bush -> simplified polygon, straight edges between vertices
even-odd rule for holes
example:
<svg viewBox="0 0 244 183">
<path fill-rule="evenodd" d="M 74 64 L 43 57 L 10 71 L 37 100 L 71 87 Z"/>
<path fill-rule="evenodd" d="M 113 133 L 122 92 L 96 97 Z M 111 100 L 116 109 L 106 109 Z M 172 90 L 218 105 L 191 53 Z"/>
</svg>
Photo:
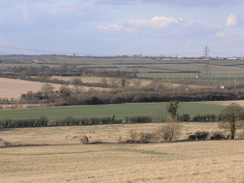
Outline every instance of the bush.
<svg viewBox="0 0 244 183">
<path fill-rule="evenodd" d="M 238 133 L 238 139 L 244 139 L 244 130 L 242 130 L 242 131 Z"/>
<path fill-rule="evenodd" d="M 135 142 L 136 140 L 137 142 L 138 137 L 138 133 L 133 129 L 132 128 L 129 132 L 129 139 Z"/>
<path fill-rule="evenodd" d="M 225 138 L 222 132 L 215 131 L 217 132 L 213 132 L 210 138 L 210 140 L 220 140 L 225 139 Z"/>
<path fill-rule="evenodd" d="M 153 142 L 151 141 L 155 139 L 155 134 L 151 133 L 147 133 L 141 132 L 139 134 L 139 142 L 142 143 L 146 143 Z"/>
<path fill-rule="evenodd" d="M 194 133 L 196 134 L 195 135 L 197 139 L 198 140 L 204 140 L 208 137 L 209 133 L 210 132 L 202 131 L 198 131 Z"/>
<path fill-rule="evenodd" d="M 11 142 L 5 141 L 1 138 L 0 139 L 0 145 L 3 144 L 5 146 L 10 146 L 12 144 L 10 143 Z"/>
<path fill-rule="evenodd" d="M 132 129 L 128 132 L 129 134 L 129 138 L 126 140 L 122 141 L 120 136 L 119 142 L 124 143 L 149 143 L 153 141 L 154 139 L 155 141 L 155 134 L 153 133 L 149 133 L 141 132 L 139 133 L 135 131 L 137 130 Z"/>
<path fill-rule="evenodd" d="M 181 127 L 179 123 L 177 122 L 173 123 L 172 122 L 168 123 L 169 124 L 163 126 L 157 130 L 156 129 L 155 135 L 156 133 L 157 139 L 159 139 L 160 141 L 161 137 L 164 141 L 172 141 L 172 140 L 177 138 L 177 136 L 179 136 L 181 131 Z"/>
<path fill-rule="evenodd" d="M 27 127 L 36 127 L 47 126 L 48 124 L 48 119 L 45 117 L 41 117 L 38 119 L 31 119 L 15 120 L 9 119 L 1 120 L 0 123 L 0 127 L 3 128 L 10 128 Z"/>
<path fill-rule="evenodd" d="M 196 135 L 189 135 L 188 138 L 188 140 L 196 140 L 197 139 Z"/>
<path fill-rule="evenodd" d="M 126 117 L 125 120 L 127 123 L 148 123 L 152 122 L 152 118 L 149 116 L 137 116 L 133 117 Z"/>
<path fill-rule="evenodd" d="M 81 144 L 89 144 L 89 140 L 87 136 L 85 134 L 80 140 Z"/>
<path fill-rule="evenodd" d="M 213 114 L 208 114 L 202 115 L 198 114 L 198 115 L 193 117 L 192 120 L 192 121 L 205 122 L 215 121 L 217 118 L 217 116 Z"/>
<path fill-rule="evenodd" d="M 186 122 L 190 121 L 191 119 L 189 114 L 183 114 L 179 117 L 179 121 Z"/>
</svg>

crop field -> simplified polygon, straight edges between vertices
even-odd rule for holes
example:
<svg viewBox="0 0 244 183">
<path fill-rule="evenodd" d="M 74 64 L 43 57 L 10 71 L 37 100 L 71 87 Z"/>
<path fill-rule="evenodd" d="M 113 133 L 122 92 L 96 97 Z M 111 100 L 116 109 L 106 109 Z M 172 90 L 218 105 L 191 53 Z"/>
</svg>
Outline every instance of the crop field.
<svg viewBox="0 0 244 183">
<path fill-rule="evenodd" d="M 178 141 L 142 144 L 122 144 L 118 141 L 128 139 L 130 129 L 139 132 L 151 132 L 166 124 L 164 123 L 130 124 L 115 124 L 87 126 L 63 126 L 31 128 L 0 128 L 0 138 L 9 144 L 4 144 L 0 139 L 0 182 L 14 183 L 19 182 L 29 183 L 48 182 L 86 182 L 90 183 L 111 182 L 131 183 L 136 182 L 171 182 L 202 182 L 206 183 L 213 182 L 244 183 L 244 140 L 225 140 L 185 141 L 189 135 L 197 131 L 219 131 L 218 122 L 182 122 Z M 182 85 L 172 81 L 177 80 L 200 81 L 209 81 L 223 83 L 239 83 L 244 82 L 244 67 L 243 60 L 209 60 L 210 75 L 207 77 L 197 78 L 198 72 L 202 72 L 205 60 L 195 59 L 186 60 L 182 59 L 149 58 L 129 58 L 121 57 L 116 58 L 106 57 L 97 58 L 65 57 L 51 56 L 49 57 L 26 57 L 0 58 L 0 67 L 8 71 L 8 67 L 29 66 L 40 67 L 44 66 L 53 67 L 59 67 L 62 62 L 66 62 L 71 66 L 81 67 L 93 70 L 120 71 L 126 72 L 137 71 L 143 87 L 153 82 L 149 78 L 159 78 L 163 80 L 168 80 L 167 85 L 174 88 Z M 68 117 L 79 118 L 104 117 L 111 117 L 115 114 L 115 119 L 124 120 L 126 116 L 150 116 L 154 119 L 167 119 L 166 103 L 133 103 L 129 104 L 94 105 L 24 109 L 0 109 L 0 119 L 36 119 L 44 116 L 48 118 L 51 125 L 56 120 Z M 226 106 L 233 102 L 244 106 L 244 101 L 208 101 L 204 102 L 181 102 L 178 114 L 188 114 L 192 117 L 197 115 L 212 114 L 218 115 Z M 10 79 L 0 78 L 0 98 L 18 99 L 22 94 L 30 90 L 34 92 L 38 91 L 44 83 Z M 85 83 L 101 83 L 102 77 L 83 77 L 79 78 Z M 80 139 L 85 134 L 92 143 L 84 145 L 80 144 Z M 71 80 L 75 77 L 62 77 L 54 76 L 53 78 L 65 80 Z M 191 85 L 188 82 L 187 87 L 209 87 L 207 86 Z M 52 84 L 57 91 L 61 85 Z M 90 87 L 83 87 L 85 91 Z M 241 131 L 237 130 L 237 134 Z"/>
<path fill-rule="evenodd" d="M 111 125 L 58 127 L 4 129 L 0 131 L 0 138 L 10 142 L 13 146 L 0 147 L 0 182 L 6 182 L 10 183 L 21 182 L 29 183 L 46 182 L 86 182 L 90 183 L 101 182 L 107 183 L 114 182 L 118 183 L 141 182 L 200 182 L 207 183 L 214 182 L 244 183 L 244 177 L 243 171 L 244 167 L 244 140 L 235 140 L 176 142 L 166 143 L 132 144 L 122 144 L 116 143 L 120 137 L 123 139 L 128 137 L 128 130 L 135 129 L 148 132 L 157 128 L 164 124 L 156 123 L 150 124 L 139 124 Z M 189 133 L 199 130 L 204 130 L 213 131 L 217 129 L 217 123 L 182 123 L 182 139 Z M 84 135 L 88 135 L 90 142 L 99 142 L 101 143 L 83 145 L 79 143 L 79 138 Z"/>
<path fill-rule="evenodd" d="M 95 105 L 75 106 L 65 107 L 43 108 L 28 109 L 10 110 L 1 110 L 0 117 L 2 119 L 32 119 L 38 118 L 42 116 L 46 116 L 50 121 L 50 123 L 57 119 L 62 119 L 68 116 L 71 116 L 75 118 L 98 117 L 111 117 L 115 114 L 116 119 L 120 119 L 124 120 L 126 116 L 150 115 L 154 118 L 160 118 L 164 119 L 168 118 L 166 111 L 166 107 L 167 103 L 135 103 L 131 104 L 122 104 L 100 105 Z M 192 117 L 198 114 L 219 114 L 221 110 L 225 108 L 225 106 L 205 103 L 191 102 L 180 102 L 179 114 L 188 114 Z"/>
<path fill-rule="evenodd" d="M 60 63 L 65 62 L 76 65 L 79 67 L 87 67 L 92 69 L 115 70 L 131 71 L 136 68 L 140 73 L 154 73 L 173 72 L 175 71 L 180 72 L 184 71 L 185 72 L 190 71 L 201 72 L 205 63 L 205 60 L 195 59 L 173 59 L 153 58 L 147 57 L 127 58 L 97 57 L 70 57 L 28 57 L 0 58 L 1 63 L 1 67 L 11 67 L 23 65 L 41 66 L 45 65 L 51 67 L 58 67 Z M 213 73 L 244 73 L 242 60 L 210 60 L 209 63 L 210 71 Z"/>
<path fill-rule="evenodd" d="M 198 81 L 203 81 L 218 82 L 229 83 L 240 82 L 244 82 L 244 74 L 242 73 L 210 73 L 208 77 L 204 76 L 202 78 L 198 77 L 198 73 L 141 73 L 137 76 L 144 78 L 157 78 L 171 81 L 175 80 L 179 80 Z"/>
<path fill-rule="evenodd" d="M 41 87 L 46 83 L 40 82 L 26 81 L 24 80 L 14 79 L 0 78 L 0 96 L 1 98 L 5 98 L 12 99 L 10 98 L 16 99 L 20 99 L 21 94 L 25 94 L 29 91 L 36 92 L 41 90 Z M 54 90 L 59 90 L 59 88 L 63 85 L 59 84 L 55 84 L 51 83 L 51 84 L 54 88 Z M 82 89 L 85 90 L 87 90 L 91 88 L 89 87 L 84 87 L 83 85 Z M 106 90 L 106 89 L 98 87 L 91 87 L 100 90 L 102 90 L 100 89 Z M 93 78 L 88 81 L 92 83 Z M 86 81 L 88 80 L 88 76 L 85 80 Z M 69 79 L 64 79 L 64 80 L 68 80 Z M 96 81 L 96 79 L 93 80 Z M 72 88 L 72 87 L 73 86 L 69 87 Z M 60 77 L 55 77 L 58 78 Z M 66 77 L 61 77 L 64 78 Z M 68 78 L 70 79 L 72 78 Z"/>
<path fill-rule="evenodd" d="M 21 94 L 28 93 L 26 92 L 31 91 L 35 92 L 39 91 L 44 83 L 38 82 L 27 81 L 15 79 L 0 78 L 0 97 L 3 98 L 20 98 Z M 54 87 L 57 91 L 61 85 L 57 84 L 52 84 L 53 88 Z"/>
</svg>

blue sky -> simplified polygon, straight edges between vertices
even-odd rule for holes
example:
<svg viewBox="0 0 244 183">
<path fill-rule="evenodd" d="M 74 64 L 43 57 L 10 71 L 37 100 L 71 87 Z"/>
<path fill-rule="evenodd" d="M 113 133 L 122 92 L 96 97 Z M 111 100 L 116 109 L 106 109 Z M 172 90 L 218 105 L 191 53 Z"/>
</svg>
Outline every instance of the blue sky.
<svg viewBox="0 0 244 183">
<path fill-rule="evenodd" d="M 203 48 L 208 45 L 211 56 L 244 56 L 244 0 L 0 0 L 0 50 L 1 54 L 19 53 L 30 54 L 61 53 L 76 53 L 80 55 L 128 55 L 139 54 L 146 55 L 193 56 L 199 56 L 203 55 Z"/>
</svg>

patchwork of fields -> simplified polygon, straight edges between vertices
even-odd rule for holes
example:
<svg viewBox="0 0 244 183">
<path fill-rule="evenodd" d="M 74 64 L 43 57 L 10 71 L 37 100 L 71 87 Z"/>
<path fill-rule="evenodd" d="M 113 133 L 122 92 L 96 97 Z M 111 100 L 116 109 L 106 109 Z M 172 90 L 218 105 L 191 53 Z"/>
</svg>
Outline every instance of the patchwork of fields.
<svg viewBox="0 0 244 183">
<path fill-rule="evenodd" d="M 244 140 L 194 141 L 185 141 L 189 135 L 197 131 L 219 131 L 218 123 L 212 122 L 207 123 L 183 122 L 181 126 L 181 133 L 178 142 L 171 142 L 140 144 L 121 144 L 117 141 L 128 139 L 130 130 L 135 130 L 139 132 L 151 132 L 161 127 L 165 123 L 96 125 L 90 126 L 65 126 L 31 128 L 0 128 L 0 182 L 14 183 L 19 182 L 31 183 L 44 182 L 87 182 L 91 183 L 100 182 L 119 182 L 123 183 L 142 182 L 203 182 L 207 183 L 214 182 L 244 183 Z M 137 71 L 141 82 L 141 86 L 146 86 L 153 81 L 143 78 L 158 78 L 168 80 L 162 87 L 176 88 L 180 86 L 199 89 L 210 87 L 214 88 L 229 84 L 235 85 L 244 82 L 244 71 L 242 61 L 221 61 L 209 60 L 210 76 L 206 78 L 197 78 L 196 75 L 203 70 L 204 60 L 165 60 L 161 58 L 104 58 L 40 57 L 28 58 L 2 58 L 1 68 L 24 66 L 38 66 L 59 67 L 60 63 L 65 62 L 78 67 L 104 71 L 125 71 L 132 72 Z M 68 117 L 79 118 L 104 117 L 111 117 L 115 115 L 116 119 L 124 120 L 126 116 L 148 115 L 155 119 L 167 119 L 166 107 L 167 103 L 132 103 L 130 104 L 93 105 L 27 109 L 0 110 L 0 119 L 36 119 L 44 116 L 48 118 L 51 125 L 55 120 Z M 244 106 L 244 100 L 237 101 L 180 102 L 179 114 L 188 114 L 192 117 L 197 115 L 212 114 L 218 115 L 226 106 L 234 102 Z M 0 98 L 19 99 L 21 95 L 30 91 L 37 92 L 44 83 L 12 79 L 0 78 Z M 85 77 L 80 77 L 83 83 L 99 83 L 103 77 Z M 80 138 L 85 134 L 93 144 L 81 145 Z M 77 77 L 69 77 L 53 76 L 54 79 L 71 80 Z M 62 85 L 52 84 L 57 91 Z M 182 80 L 182 83 L 173 83 L 173 80 Z M 5 145 L 3 141 L 9 142 L 12 146 Z M 209 85 L 198 81 L 209 81 Z M 81 87 L 87 91 L 89 87 Z M 190 81 L 196 81 L 193 86 Z"/>
</svg>

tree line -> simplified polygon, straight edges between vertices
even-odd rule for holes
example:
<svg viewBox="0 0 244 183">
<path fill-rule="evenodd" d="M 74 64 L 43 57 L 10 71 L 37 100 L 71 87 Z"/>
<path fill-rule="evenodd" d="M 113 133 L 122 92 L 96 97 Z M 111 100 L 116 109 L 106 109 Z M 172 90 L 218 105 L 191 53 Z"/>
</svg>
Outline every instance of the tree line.
<svg viewBox="0 0 244 183">
<path fill-rule="evenodd" d="M 240 90 L 235 92 L 227 90 L 226 91 L 217 89 L 209 91 L 208 89 L 192 89 L 190 92 L 181 87 L 175 88 L 173 89 L 163 85 L 159 88 L 154 85 L 150 85 L 143 87 L 124 87 L 105 90 L 97 90 L 92 88 L 87 90 L 80 86 L 77 86 L 70 88 L 69 85 L 65 85 L 61 86 L 58 90 L 54 90 L 54 87 L 48 83 L 43 85 L 40 91 L 36 92 L 30 91 L 26 93 L 21 95 L 21 101 L 27 103 L 52 103 L 57 106 L 72 105 L 86 105 L 109 104 L 132 103 L 159 102 L 164 102 L 177 101 L 181 102 L 196 101 L 218 101 L 244 99 L 244 91 Z"/>
</svg>

